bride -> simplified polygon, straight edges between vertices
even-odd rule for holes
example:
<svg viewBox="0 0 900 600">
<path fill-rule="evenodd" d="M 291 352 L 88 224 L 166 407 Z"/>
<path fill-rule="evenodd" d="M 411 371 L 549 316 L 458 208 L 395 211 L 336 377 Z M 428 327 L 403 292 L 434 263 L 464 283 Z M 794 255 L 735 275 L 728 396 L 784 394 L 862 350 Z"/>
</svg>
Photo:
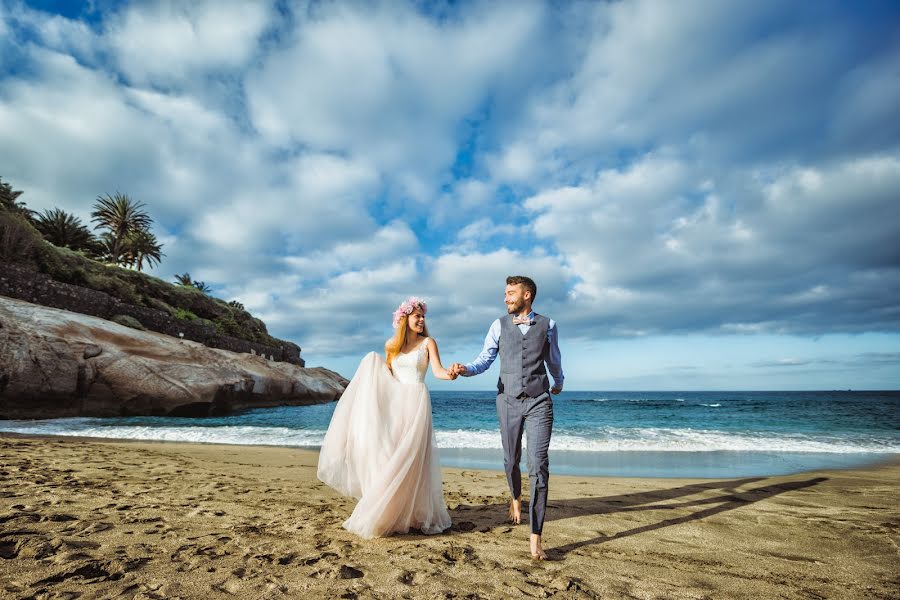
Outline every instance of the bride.
<svg viewBox="0 0 900 600">
<path fill-rule="evenodd" d="M 386 360 L 373 351 L 365 356 L 337 405 L 321 447 L 317 475 L 320 480 L 345 495 L 360 499 L 351 515 L 342 525 L 364 539 L 417 529 L 426 534 L 440 533 L 452 525 L 443 496 L 441 475 L 433 433 L 430 395 L 424 381 L 429 362 L 435 376 L 440 379 L 456 379 L 442 366 L 436 342 L 429 337 L 425 323 L 426 303 L 418 297 L 410 297 L 395 310 L 393 322 L 395 334 L 385 345 Z"/>
</svg>

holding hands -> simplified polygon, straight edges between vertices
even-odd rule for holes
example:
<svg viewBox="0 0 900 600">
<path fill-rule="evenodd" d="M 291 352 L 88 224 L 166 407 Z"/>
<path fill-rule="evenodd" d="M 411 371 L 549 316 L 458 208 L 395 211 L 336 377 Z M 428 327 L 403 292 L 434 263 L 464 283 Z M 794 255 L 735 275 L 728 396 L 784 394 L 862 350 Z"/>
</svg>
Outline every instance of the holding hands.
<svg viewBox="0 0 900 600">
<path fill-rule="evenodd" d="M 459 363 L 454 363 L 449 367 L 449 372 L 454 379 L 459 376 L 467 373 L 467 369 L 463 364 Z"/>
</svg>

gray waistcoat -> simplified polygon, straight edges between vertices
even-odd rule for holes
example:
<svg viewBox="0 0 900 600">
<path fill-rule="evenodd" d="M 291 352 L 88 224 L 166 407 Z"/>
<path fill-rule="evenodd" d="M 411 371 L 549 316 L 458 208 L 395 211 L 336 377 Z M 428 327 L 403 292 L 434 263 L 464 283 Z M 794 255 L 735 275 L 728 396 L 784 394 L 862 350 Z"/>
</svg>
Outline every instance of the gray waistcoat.
<svg viewBox="0 0 900 600">
<path fill-rule="evenodd" d="M 501 329 L 499 345 L 500 373 L 498 384 L 498 392 L 517 398 L 523 391 L 532 397 L 537 397 L 551 389 L 544 361 L 549 357 L 549 345 L 547 341 L 547 334 L 549 327 L 549 318 L 535 314 L 535 323 L 531 325 L 526 334 L 522 334 L 518 326 L 514 324 L 512 315 L 508 315 L 500 319 Z"/>
</svg>

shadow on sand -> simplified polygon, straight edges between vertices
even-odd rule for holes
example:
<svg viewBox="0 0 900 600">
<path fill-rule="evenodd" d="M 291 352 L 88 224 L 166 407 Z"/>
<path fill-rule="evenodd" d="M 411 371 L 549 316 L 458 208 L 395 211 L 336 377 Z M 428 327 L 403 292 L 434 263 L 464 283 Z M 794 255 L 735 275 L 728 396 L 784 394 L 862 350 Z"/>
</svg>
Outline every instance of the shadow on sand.
<svg viewBox="0 0 900 600">
<path fill-rule="evenodd" d="M 680 524 L 699 520 L 779 495 L 817 485 L 828 480 L 824 476 L 806 480 L 775 483 L 741 490 L 737 488 L 764 481 L 768 478 L 752 478 L 700 483 L 635 493 L 611 496 L 555 500 L 548 502 L 546 521 L 616 513 L 643 511 L 670 511 L 696 507 L 701 509 L 688 514 L 664 519 L 657 522 L 618 532 L 608 536 L 602 535 L 575 542 L 547 550 L 549 558 L 559 560 L 570 552 L 580 548 Z M 462 504 L 450 510 L 454 531 L 486 530 L 501 526 L 507 510 L 508 501 L 470 505 Z M 691 500 L 682 500 L 689 496 L 706 493 L 712 491 L 721 491 L 719 495 Z M 527 520 L 527 498 L 523 497 L 523 522 Z"/>
</svg>

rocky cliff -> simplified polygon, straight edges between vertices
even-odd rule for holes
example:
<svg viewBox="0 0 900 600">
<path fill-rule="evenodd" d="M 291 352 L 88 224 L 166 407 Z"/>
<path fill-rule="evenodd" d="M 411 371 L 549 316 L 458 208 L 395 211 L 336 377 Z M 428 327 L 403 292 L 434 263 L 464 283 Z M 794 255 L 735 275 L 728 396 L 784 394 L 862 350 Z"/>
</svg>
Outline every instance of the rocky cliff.
<svg viewBox="0 0 900 600">
<path fill-rule="evenodd" d="M 322 403 L 338 399 L 349 382 L 338 374 L 323 368 L 304 368 L 290 363 L 270 361 L 258 356 L 207 347 L 200 343 L 178 339 L 154 332 L 131 329 L 100 318 L 42 306 L 0 296 L 0 419 L 141 415 L 204 416 L 223 414 L 247 408 Z"/>
<path fill-rule="evenodd" d="M 305 366 L 300 347 L 295 344 L 269 336 L 262 321 L 254 318 L 242 308 L 236 308 L 192 288 L 174 285 L 136 271 L 100 264 L 63 249 L 51 250 L 53 257 L 71 259 L 76 266 L 56 270 L 55 276 L 75 278 L 87 268 L 98 271 L 87 279 L 96 286 L 105 286 L 119 296 L 85 286 L 59 281 L 48 275 L 27 267 L 0 260 L 0 295 L 37 304 L 107 319 L 124 316 L 134 318 L 142 328 L 199 342 L 209 347 L 267 356 L 277 361 L 284 361 Z M 193 315 L 191 320 L 174 317 L 177 312 L 173 305 L 181 307 L 185 315 Z M 252 339 L 234 337 L 223 332 L 233 330 L 246 336 L 252 334 Z M 192 310 L 207 318 L 196 318 Z"/>
</svg>

